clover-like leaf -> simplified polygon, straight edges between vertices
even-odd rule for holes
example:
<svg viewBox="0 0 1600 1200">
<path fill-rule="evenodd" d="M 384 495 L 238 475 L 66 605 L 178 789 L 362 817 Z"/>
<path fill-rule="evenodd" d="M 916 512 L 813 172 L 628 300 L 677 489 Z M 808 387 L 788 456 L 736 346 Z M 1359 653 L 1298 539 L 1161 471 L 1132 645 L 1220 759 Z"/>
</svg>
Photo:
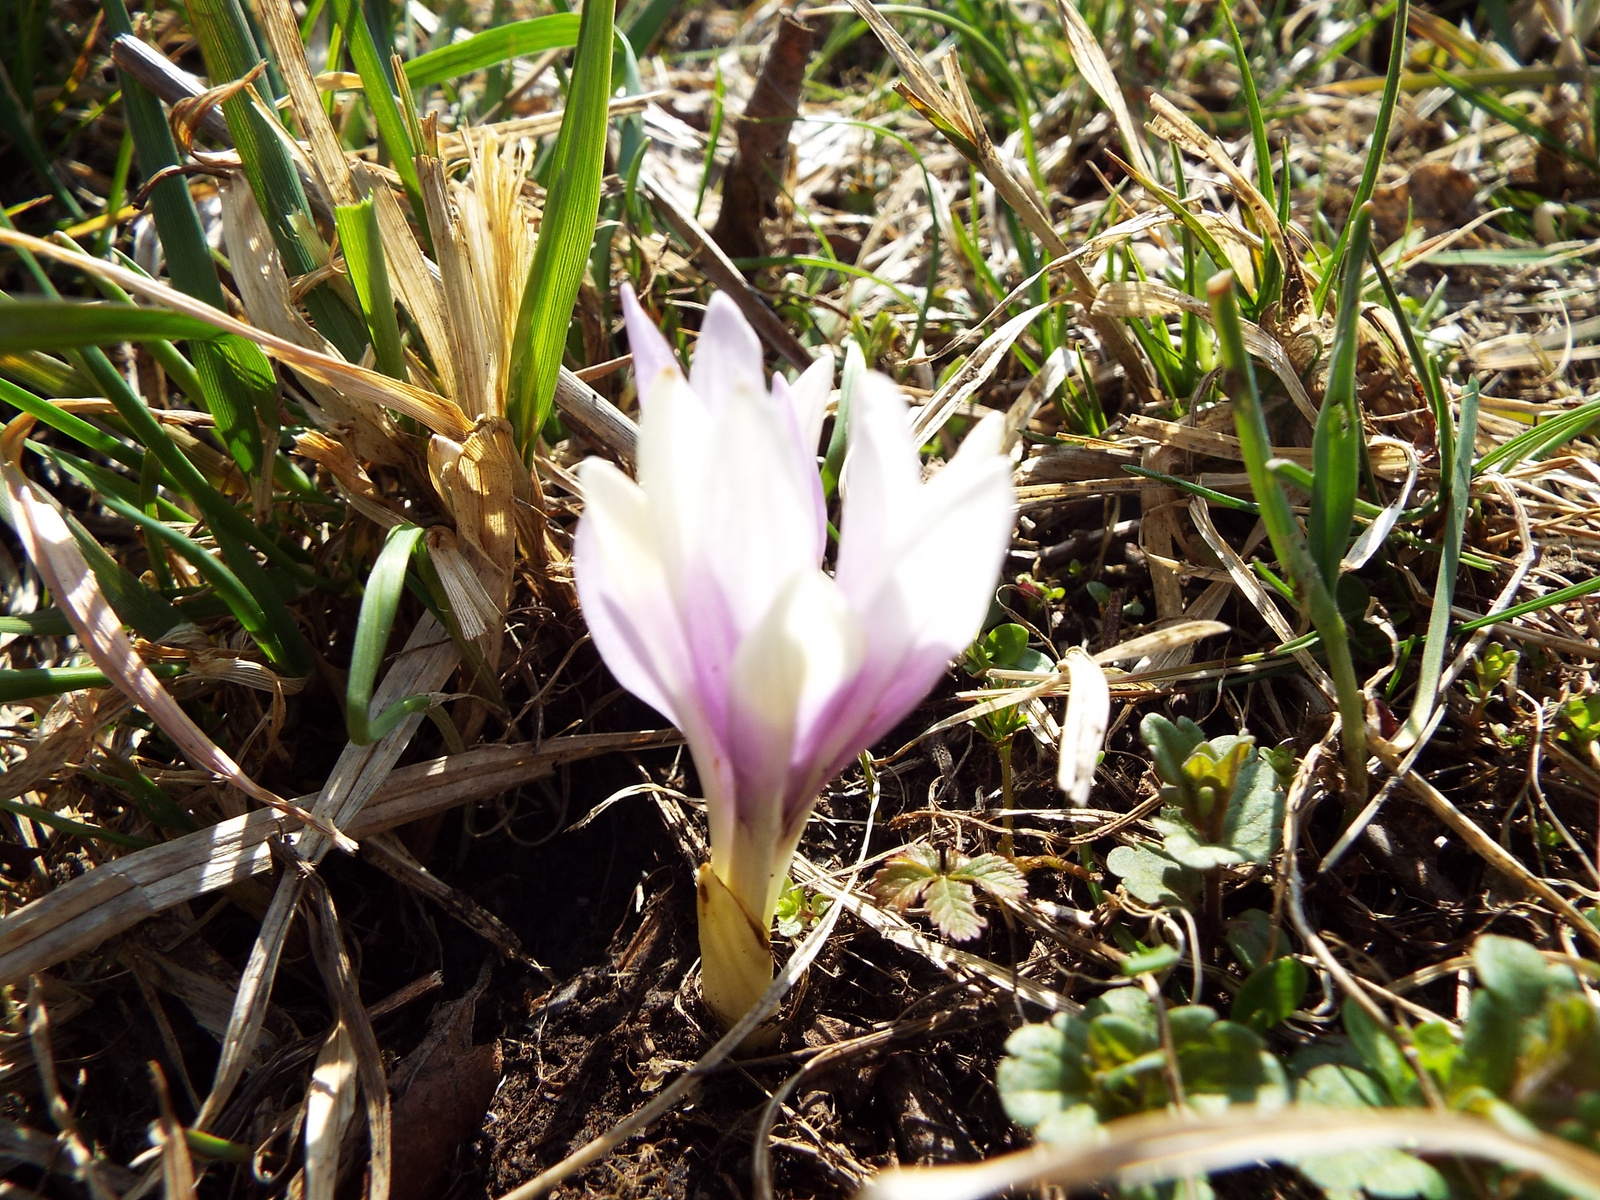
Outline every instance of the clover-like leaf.
<svg viewBox="0 0 1600 1200">
<path fill-rule="evenodd" d="M 988 923 L 976 910 L 975 886 L 999 901 L 1020 901 L 1027 893 L 1026 879 L 1013 862 L 997 854 L 984 854 L 969 859 L 956 854 L 950 862 L 942 852 L 923 842 L 906 847 L 886 862 L 873 879 L 871 891 L 880 904 L 904 911 L 923 901 L 928 916 L 944 936 L 956 941 L 969 940 L 981 933 Z"/>
<path fill-rule="evenodd" d="M 1000 901 L 1019 902 L 1027 896 L 1027 880 L 1015 863 L 1001 855 L 986 853 L 964 861 L 954 870 L 949 873 L 950 878 L 970 883 Z"/>
<path fill-rule="evenodd" d="M 942 873 L 943 867 L 942 857 L 939 851 L 926 843 L 916 843 L 905 847 L 882 866 L 873 878 L 870 889 L 875 899 L 882 905 L 904 911 L 916 905 L 932 881 Z"/>
<path fill-rule="evenodd" d="M 946 937 L 959 941 L 975 938 L 983 929 L 987 922 L 977 914 L 972 885 L 948 875 L 940 875 L 927 882 L 926 889 L 926 908 L 929 918 Z"/>
<path fill-rule="evenodd" d="M 1143 903 L 1162 906 L 1190 906 L 1200 889 L 1200 879 L 1192 868 L 1151 847 L 1119 846 L 1110 851 L 1105 860 L 1106 868 L 1119 877 L 1132 895 Z"/>
<path fill-rule="evenodd" d="M 1396 1149 L 1347 1150 L 1337 1154 L 1308 1156 L 1295 1164 L 1304 1176 L 1333 1196 L 1353 1196 L 1363 1191 L 1372 1196 L 1401 1200 L 1406 1197 L 1422 1196 L 1427 1200 L 1441 1200 L 1450 1193 L 1445 1180 L 1434 1168 Z M 1295 1097 L 1299 1104 L 1343 1108 L 1379 1107 L 1387 1103 L 1382 1089 L 1372 1077 L 1357 1068 L 1327 1063 L 1314 1067 L 1299 1084 Z"/>
</svg>

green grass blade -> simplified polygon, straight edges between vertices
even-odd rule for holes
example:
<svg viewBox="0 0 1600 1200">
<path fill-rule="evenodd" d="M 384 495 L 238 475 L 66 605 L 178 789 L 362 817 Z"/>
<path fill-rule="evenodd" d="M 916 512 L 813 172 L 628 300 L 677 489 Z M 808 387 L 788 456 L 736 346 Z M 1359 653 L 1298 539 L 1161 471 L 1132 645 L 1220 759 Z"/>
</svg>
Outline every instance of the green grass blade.
<svg viewBox="0 0 1600 1200">
<path fill-rule="evenodd" d="M 535 253 L 521 301 L 513 345 L 520 348 L 513 370 L 507 413 L 522 451 L 528 455 L 549 415 L 576 298 L 594 241 L 605 155 L 612 68 L 614 10 L 609 4 L 591 3 L 584 6 L 563 123 L 556 143 L 548 196 Z"/>
<path fill-rule="evenodd" d="M 346 704 L 347 733 L 352 743 L 366 746 L 384 735 L 406 716 L 426 708 L 431 702 L 428 696 L 410 696 L 398 701 L 376 718 L 370 717 L 372 695 L 403 591 L 410 560 L 422 542 L 424 531 L 415 525 L 402 525 L 391 530 L 369 576 L 360 609 L 347 685 Z"/>
<path fill-rule="evenodd" d="M 145 456 L 76 415 L 66 412 L 8 381 L 0 379 L 0 400 L 32 416 L 41 423 L 73 438 L 86 447 L 124 465 L 136 473 L 142 472 Z"/>
<path fill-rule="evenodd" d="M 1600 420 L 1600 400 L 1593 400 L 1543 421 L 1503 443 L 1485 455 L 1474 465 L 1474 476 L 1490 470 L 1510 470 L 1525 460 L 1545 456 L 1583 433 Z"/>
<path fill-rule="evenodd" d="M 1600 168 L 1600 160 L 1586 154 L 1557 135 L 1553 134 L 1539 123 L 1487 91 L 1442 68 L 1433 67 L 1433 75 L 1442 83 L 1457 93 L 1463 100 L 1497 120 L 1509 125 L 1547 149 L 1565 158 L 1569 158 L 1594 170 Z"/>
<path fill-rule="evenodd" d="M 1243 96 L 1255 153 L 1258 189 L 1266 199 L 1269 206 L 1276 207 L 1275 184 L 1272 167 L 1273 159 L 1260 100 L 1247 52 L 1233 16 L 1231 3 L 1225 0 L 1221 6 L 1221 12 L 1227 27 L 1239 70 Z"/>
<path fill-rule="evenodd" d="M 1393 36 L 1383 95 L 1363 173 L 1352 202 L 1351 214 L 1357 213 L 1371 200 L 1380 169 L 1387 156 L 1387 141 L 1398 96 L 1401 71 L 1405 55 L 1405 44 L 1410 0 L 1398 0 L 1394 16 Z M 1324 273 L 1315 290 L 1315 304 L 1318 312 L 1323 311 L 1329 290 L 1347 251 L 1355 222 L 1347 220 L 1324 268 Z"/>
<path fill-rule="evenodd" d="M 205 406 L 216 422 L 217 433 L 245 476 L 253 480 L 265 465 L 261 427 L 276 428 L 277 381 L 268 359 L 259 347 L 233 334 L 193 344 L 191 354 Z M 227 306 L 205 235 L 185 179 L 175 175 L 164 178 L 150 190 L 148 205 L 154 219 L 171 281 L 178 289 L 223 311 Z M 123 108 L 141 169 L 147 180 L 181 163 L 160 102 L 139 83 L 119 68 Z M 114 35 L 132 35 L 134 31 L 123 0 L 104 0 L 105 15 Z"/>
<path fill-rule="evenodd" d="M 1356 364 L 1363 275 L 1370 237 L 1371 209 L 1369 204 L 1357 212 L 1340 294 L 1325 394 L 1314 433 L 1313 449 L 1314 477 L 1307 528 L 1310 553 L 1328 589 L 1336 590 L 1341 561 L 1350 537 L 1360 476 L 1360 460 L 1363 434 L 1356 393 Z"/>
<path fill-rule="evenodd" d="M 335 208 L 335 223 L 349 276 L 359 298 L 375 352 L 377 368 L 390 377 L 403 380 L 407 377 L 398 322 L 372 198 L 368 197 L 355 205 L 341 205 Z"/>
<path fill-rule="evenodd" d="M 436 84 L 522 56 L 571 47 L 577 43 L 581 17 L 572 13 L 558 13 L 515 22 L 479 33 L 470 38 L 422 54 L 405 64 L 404 75 L 414 89 Z"/>
<path fill-rule="evenodd" d="M 1590 595 L 1600 590 L 1600 574 L 1589 579 L 1508 608 L 1500 612 L 1463 622 L 1457 629 L 1457 633 L 1468 634 L 1493 625 L 1534 613 Z"/>
<path fill-rule="evenodd" d="M 1463 535 L 1471 501 L 1472 460 L 1479 405 L 1478 381 L 1470 380 L 1462 395 L 1460 427 L 1455 436 L 1456 453 L 1452 471 L 1446 479 L 1445 520 L 1442 534 L 1443 548 L 1433 596 L 1427 635 L 1421 659 L 1415 700 L 1401 737 L 1404 742 L 1415 740 L 1429 723 L 1438 700 L 1439 686 L 1448 647 L 1451 607 L 1459 573 Z M 1495 619 L 1508 619 L 1504 614 Z"/>
<path fill-rule="evenodd" d="M 427 224 L 418 174 L 414 161 L 417 149 L 412 142 L 386 70 L 387 53 L 380 53 L 364 15 L 360 0 L 334 0 L 333 11 L 346 40 L 351 58 L 363 82 L 363 92 L 377 128 L 379 140 L 400 178 L 414 215 L 426 232 Z"/>
<path fill-rule="evenodd" d="M 223 600 L 238 621 L 274 663 L 281 663 L 285 657 L 284 649 L 268 622 L 261 607 L 232 571 L 217 557 L 166 522 L 147 513 L 127 499 L 99 489 L 94 479 L 69 456 L 46 451 L 47 456 L 90 488 L 100 492 L 100 500 L 107 507 L 157 540 L 166 544 L 192 565 Z"/>
<path fill-rule="evenodd" d="M 240 92 L 223 101 L 221 107 L 245 172 L 290 277 L 308 274 L 327 263 L 327 249 L 316 229 L 310 206 L 278 127 L 253 103 L 247 92 Z M 213 86 L 244 78 L 263 60 L 237 0 L 186 0 L 193 31 L 199 44 Z M 325 283 L 308 292 L 304 301 L 318 328 L 348 360 L 359 361 L 367 344 L 365 328 L 358 315 Z"/>
<path fill-rule="evenodd" d="M 143 849 L 154 844 L 150 840 L 109 830 L 103 827 L 73 820 L 43 807 L 9 799 L 0 799 L 0 810 L 21 816 L 66 834 L 123 846 L 132 849 Z M 150 667 L 159 676 L 178 673 L 165 669 L 168 665 Z M 96 671 L 100 678 L 100 683 L 86 683 L 83 687 L 111 686 L 102 674 Z M 60 694 L 58 691 L 37 693 L 41 695 Z M 82 690 L 75 687 L 61 689 L 65 691 Z"/>
<path fill-rule="evenodd" d="M 52 301 L 18 300 L 0 307 L 0 353 L 14 353 L 27 349 L 56 350 L 157 339 L 207 339 L 216 331 L 205 322 L 166 310 L 95 301 Z"/>
<path fill-rule="evenodd" d="M 1213 318 L 1227 375 L 1227 391 L 1233 402 L 1236 433 L 1262 519 L 1279 562 L 1288 569 L 1302 602 L 1325 645 L 1340 712 L 1345 768 L 1345 794 L 1348 812 L 1358 811 L 1367 796 L 1365 704 L 1355 672 L 1345 623 L 1330 588 L 1326 585 L 1294 523 L 1288 500 L 1270 465 L 1271 444 L 1253 366 L 1246 350 L 1232 272 L 1222 272 L 1207 283 Z"/>
<path fill-rule="evenodd" d="M 78 201 L 55 170 L 49 158 L 38 144 L 23 105 L 15 90 L 4 63 L 0 61 L 0 131 L 20 150 L 40 177 L 49 187 L 57 199 L 75 220 L 84 220 L 85 213 Z"/>
</svg>

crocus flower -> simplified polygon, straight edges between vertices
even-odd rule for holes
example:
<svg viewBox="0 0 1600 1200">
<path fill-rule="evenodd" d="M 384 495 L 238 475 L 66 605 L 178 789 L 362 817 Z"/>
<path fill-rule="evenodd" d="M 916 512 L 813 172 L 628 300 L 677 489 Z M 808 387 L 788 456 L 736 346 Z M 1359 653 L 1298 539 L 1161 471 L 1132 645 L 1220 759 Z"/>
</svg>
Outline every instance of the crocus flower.
<svg viewBox="0 0 1600 1200">
<path fill-rule="evenodd" d="M 904 400 L 888 378 L 868 374 L 851 395 L 836 571 L 823 570 L 827 524 L 816 454 L 832 373 L 831 357 L 812 366 L 791 386 L 779 375 L 764 383 L 760 342 L 731 300 L 719 293 L 710 300 L 687 378 L 628 288 L 622 298 L 642 407 L 636 482 L 608 462 L 590 458 L 578 468 L 586 505 L 574 551 L 577 590 L 595 644 L 617 681 L 677 725 L 690 746 L 707 802 L 712 857 L 698 875 L 703 994 L 711 1008 L 730 1025 L 758 1001 L 773 976 L 769 933 L 777 900 L 802 829 L 824 784 L 909 714 L 981 627 L 1013 525 L 1014 499 L 998 413 L 979 423 L 950 462 L 925 483 Z"/>
</svg>

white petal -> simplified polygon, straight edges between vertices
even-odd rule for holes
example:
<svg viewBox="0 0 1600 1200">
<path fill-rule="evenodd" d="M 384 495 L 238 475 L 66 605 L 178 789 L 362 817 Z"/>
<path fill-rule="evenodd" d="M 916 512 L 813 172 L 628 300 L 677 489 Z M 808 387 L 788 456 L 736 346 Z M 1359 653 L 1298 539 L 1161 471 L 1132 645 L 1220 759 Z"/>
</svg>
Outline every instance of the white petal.
<svg viewBox="0 0 1600 1200">
<path fill-rule="evenodd" d="M 790 414 L 781 411 L 764 396 L 740 395 L 716 417 L 708 442 L 712 447 L 710 463 L 693 483 L 704 499 L 702 531 L 706 568 L 715 573 L 743 631 L 747 631 L 765 616 L 786 583 L 804 570 L 817 571 L 824 551 L 817 519 L 816 465 L 803 463 L 794 452 Z"/>
<path fill-rule="evenodd" d="M 692 357 L 689 383 L 713 412 L 717 411 L 737 392 L 764 393 L 762 353 L 759 340 L 733 300 L 723 293 L 717 291 L 710 299 Z"/>
<path fill-rule="evenodd" d="M 817 569 L 790 579 L 761 623 L 745 638 L 734 661 L 729 705 L 729 748 L 738 795 L 736 819 L 743 832 L 738 842 L 749 862 L 725 862 L 729 884 L 742 896 L 764 895 L 769 903 L 788 863 L 775 861 L 783 849 L 790 849 L 815 795 L 792 795 L 808 774 L 809 763 L 793 763 L 794 743 L 808 719 L 812 719 L 857 671 L 865 648 L 860 627 L 832 580 Z"/>
<path fill-rule="evenodd" d="M 657 527 L 658 550 L 671 576 L 678 577 L 698 559 L 705 523 L 707 474 L 715 470 L 714 419 L 704 403 L 680 375 L 667 375 L 661 381 L 641 419 L 637 456 L 638 481 L 648 496 Z"/>
<path fill-rule="evenodd" d="M 662 372 L 669 371 L 681 374 L 681 369 L 669 344 L 641 308 L 631 286 L 624 283 L 621 290 L 622 305 L 641 410 L 647 405 L 651 394 L 660 382 L 659 377 Z"/>
<path fill-rule="evenodd" d="M 611 672 L 623 686 L 682 728 L 696 723 L 681 701 L 689 674 L 688 655 L 671 590 L 655 548 L 654 527 L 644 492 L 609 462 L 591 457 L 578 466 L 586 507 L 578 527 L 574 557 L 575 582 L 592 638 Z"/>
<path fill-rule="evenodd" d="M 831 348 L 825 348 L 815 362 L 800 375 L 791 388 L 791 398 L 800 432 L 802 445 L 813 455 L 817 452 L 827 402 L 831 392 L 834 368 L 834 356 Z"/>
<path fill-rule="evenodd" d="M 841 481 L 843 505 L 837 579 L 853 598 L 874 591 L 896 556 L 896 548 L 913 526 L 919 502 L 921 469 L 900 391 L 887 377 L 871 372 L 859 381 L 850 399 L 848 448 Z"/>
</svg>

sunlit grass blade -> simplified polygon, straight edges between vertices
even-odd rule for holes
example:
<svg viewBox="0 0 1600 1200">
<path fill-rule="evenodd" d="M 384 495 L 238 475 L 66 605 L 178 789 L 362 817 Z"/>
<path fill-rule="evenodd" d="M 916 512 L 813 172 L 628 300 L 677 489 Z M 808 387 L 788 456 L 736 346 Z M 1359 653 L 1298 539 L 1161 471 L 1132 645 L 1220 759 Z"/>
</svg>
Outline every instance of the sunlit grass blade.
<svg viewBox="0 0 1600 1200">
<path fill-rule="evenodd" d="M 1400 75 L 1404 60 L 1409 0 L 1398 0 L 1393 18 L 1393 34 L 1384 90 L 1365 165 L 1352 202 L 1351 213 L 1356 214 L 1371 200 L 1381 166 L 1388 156 L 1387 146 L 1389 133 L 1398 98 Z M 1347 220 L 1336 244 L 1323 268 L 1324 273 L 1316 288 L 1314 296 L 1317 311 L 1322 311 L 1329 291 L 1346 254 L 1353 231 L 1353 220 Z"/>
<path fill-rule="evenodd" d="M 1350 534 L 1359 483 L 1362 429 L 1356 391 L 1356 365 L 1363 276 L 1370 236 L 1371 212 L 1370 204 L 1357 212 L 1340 294 L 1325 394 L 1315 429 L 1313 444 L 1314 478 L 1307 529 L 1310 553 L 1327 588 L 1336 592 L 1340 565 Z"/>
<path fill-rule="evenodd" d="M 11 704 L 93 688 L 104 688 L 114 686 L 105 674 L 96 667 L 59 667 L 0 670 L 0 703 Z M 183 673 L 184 668 L 177 664 L 163 664 L 151 668 L 159 677 L 171 678 Z"/>
<path fill-rule="evenodd" d="M 1232 272 L 1223 272 L 1209 280 L 1208 292 L 1222 357 L 1227 371 L 1227 391 L 1233 402 L 1235 426 L 1241 452 L 1269 539 L 1280 563 L 1289 570 L 1299 596 L 1326 647 L 1341 720 L 1341 734 L 1345 763 L 1345 792 L 1347 812 L 1357 812 L 1367 797 L 1365 704 L 1356 675 L 1345 624 L 1330 587 L 1325 582 L 1295 524 L 1288 500 L 1269 464 L 1272 449 L 1253 364 L 1246 350 Z"/>
<path fill-rule="evenodd" d="M 427 230 L 427 221 L 422 199 L 421 187 L 414 159 L 419 149 L 413 144 L 385 69 L 388 47 L 381 52 L 375 43 L 359 0 L 333 0 L 333 11 L 343 32 L 351 58 L 362 80 L 363 92 L 377 128 L 379 141 L 400 178 L 416 220 Z"/>
<path fill-rule="evenodd" d="M 551 410 L 574 305 L 594 239 L 604 165 L 612 68 L 614 9 L 605 3 L 584 5 L 564 119 L 555 147 L 547 199 L 533 260 L 522 296 L 513 344 L 516 350 L 506 411 L 522 453 L 529 454 Z"/>
<path fill-rule="evenodd" d="M 514 22 L 481 32 L 465 40 L 447 45 L 418 56 L 405 64 L 403 73 L 412 88 L 420 88 L 471 73 L 517 57 L 570 47 L 577 44 L 580 16 L 572 13 L 556 13 Z"/>
<path fill-rule="evenodd" d="M 1419 675 L 1412 709 L 1398 741 L 1405 745 L 1415 740 L 1430 721 L 1439 696 L 1439 686 L 1447 650 L 1453 598 L 1461 566 L 1462 541 L 1471 501 L 1472 466 L 1479 405 L 1478 381 L 1470 380 L 1462 393 L 1460 425 L 1454 439 L 1456 450 L 1453 468 L 1445 480 L 1443 548 L 1433 596 L 1427 636 L 1419 666 Z"/>
<path fill-rule="evenodd" d="M 1221 7 L 1221 13 L 1226 24 L 1240 74 L 1241 90 L 1249 123 L 1256 162 L 1257 187 L 1270 205 L 1276 205 L 1276 194 L 1272 168 L 1272 155 L 1259 95 L 1246 49 L 1233 16 L 1231 3 L 1225 0 Z"/>
<path fill-rule="evenodd" d="M 420 695 L 409 696 L 397 701 L 376 717 L 370 715 L 372 696 L 399 604 L 411 558 L 421 545 L 425 531 L 414 525 L 402 525 L 391 530 L 368 578 L 359 614 L 347 683 L 346 702 L 347 733 L 352 743 L 364 746 L 382 737 L 408 715 L 422 711 L 431 704 L 430 696 Z"/>
<path fill-rule="evenodd" d="M 1487 91 L 1442 68 L 1433 67 L 1433 74 L 1437 81 L 1450 88 L 1468 103 L 1532 139 L 1541 146 L 1565 158 L 1569 158 L 1592 169 L 1600 169 L 1600 160 L 1583 152 L 1579 147 L 1552 133 L 1538 122 Z"/>
<path fill-rule="evenodd" d="M 49 301 L 19 300 L 0 307 L 0 353 L 13 353 L 27 349 L 57 350 L 153 339 L 209 339 L 218 332 L 206 323 L 169 311 L 96 301 Z"/>
<path fill-rule="evenodd" d="M 1483 456 L 1474 466 L 1474 475 L 1493 470 L 1509 471 L 1525 460 L 1541 458 L 1580 435 L 1600 420 L 1600 399 L 1596 399 L 1551 417 L 1503 443 Z"/>
<path fill-rule="evenodd" d="M 335 220 L 340 246 L 350 278 L 360 301 L 374 349 L 377 369 L 394 378 L 406 379 L 406 372 L 399 327 L 373 201 L 369 197 L 357 204 L 336 206 Z"/>
<path fill-rule="evenodd" d="M 1591 595 L 1600 590 L 1600 574 L 1587 580 L 1550 592 L 1545 595 L 1510 607 L 1499 612 L 1463 622 L 1457 629 L 1457 633 L 1468 634 L 1489 626 L 1510 621 L 1516 618 L 1538 612 Z"/>
</svg>

